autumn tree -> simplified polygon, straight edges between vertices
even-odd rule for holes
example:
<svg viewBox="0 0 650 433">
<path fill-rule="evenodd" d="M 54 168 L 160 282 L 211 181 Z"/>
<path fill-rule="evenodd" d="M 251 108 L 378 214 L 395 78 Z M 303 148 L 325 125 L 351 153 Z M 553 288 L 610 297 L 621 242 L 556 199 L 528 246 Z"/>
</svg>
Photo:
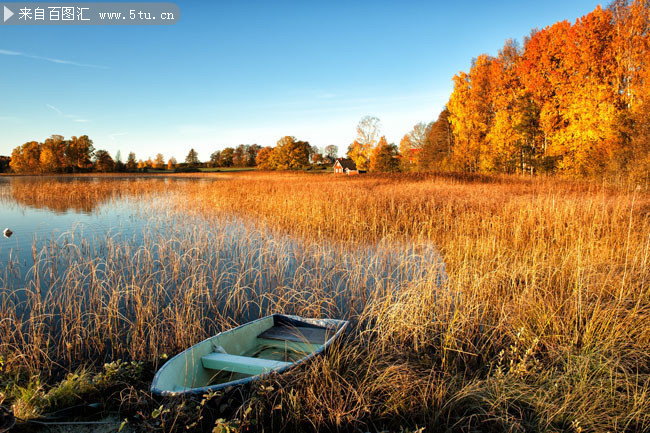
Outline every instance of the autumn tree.
<svg viewBox="0 0 650 433">
<path fill-rule="evenodd" d="M 570 39 L 571 26 L 569 22 L 561 21 L 540 31 L 533 31 L 528 39 L 526 38 L 519 71 L 519 77 L 529 103 L 539 108 L 540 145 L 541 154 L 553 157 L 561 156 L 561 152 L 554 145 L 556 132 L 564 125 L 561 113 L 562 99 L 568 84 L 568 71 L 565 45 Z"/>
<path fill-rule="evenodd" d="M 286 136 L 277 141 L 277 145 L 273 153 L 275 168 L 282 170 L 288 170 L 303 169 L 309 167 L 309 156 L 311 148 L 308 142 L 298 140 L 292 136 Z"/>
<path fill-rule="evenodd" d="M 210 156 L 210 158 L 207 164 L 210 168 L 220 167 L 221 165 L 221 151 L 214 151 Z"/>
<path fill-rule="evenodd" d="M 269 146 L 262 148 L 257 152 L 256 161 L 257 168 L 263 170 L 269 170 L 274 169 L 272 155 L 275 149 Z"/>
<path fill-rule="evenodd" d="M 421 149 L 425 142 L 428 126 L 425 122 L 420 122 L 415 124 L 412 129 L 409 133 L 411 140 L 412 149 Z"/>
<path fill-rule="evenodd" d="M 220 168 L 221 167 L 230 167 L 234 165 L 234 155 L 235 149 L 231 147 L 225 147 L 221 152 Z"/>
<path fill-rule="evenodd" d="M 174 170 L 177 166 L 177 160 L 174 158 L 176 157 L 172 157 L 168 160 L 167 165 L 167 170 Z"/>
<path fill-rule="evenodd" d="M 127 171 L 134 172 L 137 168 L 136 156 L 135 153 L 131 152 L 128 155 L 127 159 L 126 166 Z"/>
<path fill-rule="evenodd" d="M 324 148 L 325 155 L 329 156 L 331 158 L 336 158 L 338 155 L 338 148 L 337 146 L 332 144 L 333 145 L 329 145 Z"/>
<path fill-rule="evenodd" d="M 399 171 L 398 148 L 394 143 L 389 144 L 383 135 L 373 150 L 369 167 L 371 172 L 395 172 Z"/>
<path fill-rule="evenodd" d="M 631 59 L 628 68 L 632 68 L 635 72 L 631 75 L 629 86 L 630 90 L 625 92 L 625 102 L 629 112 L 630 125 L 633 132 L 629 137 L 629 151 L 623 153 L 627 158 L 634 179 L 647 185 L 650 184 L 650 64 L 647 60 L 650 52 L 650 4 L 645 0 L 635 0 L 630 6 L 630 32 L 634 36 L 630 55 Z"/>
<path fill-rule="evenodd" d="M 454 136 L 449 118 L 449 110 L 445 107 L 438 117 L 439 118 L 428 127 L 424 143 L 419 157 L 417 162 L 421 170 L 446 170 L 451 168 L 451 162 L 452 152 L 454 148 Z"/>
<path fill-rule="evenodd" d="M 95 160 L 94 162 L 96 171 L 105 173 L 108 172 L 112 172 L 114 168 L 114 160 L 107 151 L 103 150 L 97 150 L 95 153 Z"/>
<path fill-rule="evenodd" d="M 367 170 L 370 162 L 370 153 L 366 153 L 363 144 L 356 140 L 348 146 L 347 153 L 347 157 L 354 161 L 356 166 L 358 169 Z"/>
<path fill-rule="evenodd" d="M 419 156 L 426 141 L 428 126 L 425 122 L 415 124 L 411 131 L 402 138 L 399 149 L 401 157 L 401 167 L 402 171 L 409 171 L 419 166 L 418 162 Z"/>
<path fill-rule="evenodd" d="M 242 167 L 246 166 L 247 162 L 247 150 L 245 145 L 241 144 L 234 149 L 232 157 L 232 165 L 236 167 Z"/>
<path fill-rule="evenodd" d="M 615 34 L 611 12 L 598 6 L 595 10 L 578 20 L 571 30 L 572 43 L 568 47 L 567 67 L 571 73 L 568 78 L 568 84 L 563 90 L 562 111 L 564 123 L 556 135 L 556 145 L 563 158 L 560 163 L 563 170 L 572 174 L 589 175 L 603 172 L 607 163 L 618 152 L 615 125 L 619 117 L 619 89 L 611 84 L 615 81 L 615 55 L 610 42 Z"/>
<path fill-rule="evenodd" d="M 59 135 L 53 135 L 44 141 L 41 147 L 40 158 L 40 171 L 44 173 L 52 173 L 63 172 L 67 165 L 66 157 L 65 156 L 67 144 L 65 141 L 63 136 Z"/>
<path fill-rule="evenodd" d="M 554 159 L 545 155 L 545 147 L 544 143 L 541 139 L 543 135 L 540 125 L 540 108 L 529 94 L 519 95 L 514 107 L 517 112 L 517 116 L 512 126 L 519 136 L 518 149 L 519 154 L 517 160 L 518 169 L 522 174 L 528 169 L 531 173 L 536 170 L 539 172 L 552 172 L 555 166 Z"/>
<path fill-rule="evenodd" d="M 12 152 L 10 166 L 15 173 L 36 173 L 40 171 L 40 160 L 41 146 L 39 142 L 35 141 L 31 141 L 15 148 Z"/>
<path fill-rule="evenodd" d="M 200 163 L 197 152 L 192 148 L 191 148 L 188 154 L 185 159 L 185 163 L 190 167 L 197 167 Z"/>
<path fill-rule="evenodd" d="M 456 168 L 472 172 L 482 170 L 483 155 L 486 151 L 487 143 L 486 138 L 493 119 L 493 113 L 491 101 L 491 67 L 494 59 L 486 55 L 480 55 L 473 63 L 469 73 L 461 72 L 454 77 L 454 88 L 448 104 L 449 113 L 449 119 L 453 129 L 457 146 L 453 149 L 452 162 Z"/>
<path fill-rule="evenodd" d="M 260 146 L 256 144 L 251 144 L 253 145 L 248 145 L 246 148 L 246 162 L 245 166 L 252 167 L 256 165 L 256 160 L 258 152 L 261 150 L 261 146 Z"/>
<path fill-rule="evenodd" d="M 401 171 L 407 172 L 411 170 L 413 161 L 411 160 L 413 146 L 411 141 L 411 137 L 409 134 L 405 134 L 400 141 L 399 149 L 400 157 L 400 167 Z"/>
<path fill-rule="evenodd" d="M 636 181 L 648 183 L 650 178 L 650 64 L 647 60 L 650 52 L 650 3 L 646 0 L 616 0 L 608 8 L 614 18 L 613 52 L 616 58 L 616 84 L 623 109 L 619 116 L 617 131 L 618 150 L 615 155 L 616 166 L 627 169 Z"/>
<path fill-rule="evenodd" d="M 67 143 L 65 150 L 65 156 L 67 161 L 67 165 L 71 168 L 73 172 L 86 170 L 92 167 L 92 158 L 94 154 L 94 149 L 93 142 L 86 134 L 79 137 L 72 136 L 70 140 Z"/>
<path fill-rule="evenodd" d="M 520 113 L 516 108 L 517 102 L 523 90 L 518 77 L 518 71 L 521 55 L 521 47 L 514 41 L 509 39 L 499 52 L 497 57 L 491 60 L 488 71 L 490 86 L 488 97 L 488 110 L 492 113 L 488 121 L 484 144 L 482 148 L 480 164 L 481 171 L 496 172 L 514 172 L 521 153 L 522 137 L 514 126 L 519 120 Z"/>
<path fill-rule="evenodd" d="M 153 161 L 152 168 L 160 170 L 165 168 L 165 163 L 163 154 L 159 153 L 158 153 L 154 159 Z"/>
<path fill-rule="evenodd" d="M 363 170 L 368 170 L 372 153 L 372 152 L 377 143 L 380 132 L 380 122 L 378 118 L 370 116 L 364 116 L 357 125 L 357 135 L 356 139 L 348 148 L 347 156 L 354 161 L 358 169 Z"/>
</svg>

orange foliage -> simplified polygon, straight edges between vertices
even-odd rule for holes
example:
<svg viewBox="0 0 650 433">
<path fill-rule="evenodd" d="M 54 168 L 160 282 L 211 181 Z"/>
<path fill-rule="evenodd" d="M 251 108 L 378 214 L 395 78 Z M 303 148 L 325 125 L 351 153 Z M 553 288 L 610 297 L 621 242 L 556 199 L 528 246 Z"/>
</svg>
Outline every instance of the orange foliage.
<svg viewBox="0 0 650 433">
<path fill-rule="evenodd" d="M 650 160 L 648 140 L 638 138 L 650 125 L 650 68 L 647 60 L 650 56 L 650 3 L 646 0 L 625 1 L 617 0 L 607 9 L 597 8 L 572 24 L 564 20 L 539 31 L 534 30 L 521 49 L 509 40 L 496 58 L 481 54 L 474 62 L 468 74 L 461 72 L 454 77 L 454 88 L 448 106 L 455 144 L 451 159 L 455 168 L 470 171 L 529 172 L 554 171 L 578 176 L 595 175 L 627 169 L 634 171 L 635 160 Z"/>
</svg>

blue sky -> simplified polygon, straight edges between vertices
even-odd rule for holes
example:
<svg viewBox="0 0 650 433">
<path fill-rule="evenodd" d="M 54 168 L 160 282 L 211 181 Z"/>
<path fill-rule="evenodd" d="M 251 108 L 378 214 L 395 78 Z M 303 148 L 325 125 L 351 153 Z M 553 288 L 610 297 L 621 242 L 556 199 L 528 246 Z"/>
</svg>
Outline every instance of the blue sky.
<svg viewBox="0 0 650 433">
<path fill-rule="evenodd" d="M 418 122 L 435 120 L 451 93 L 453 74 L 468 69 L 472 58 L 482 53 L 495 54 L 508 37 L 521 41 L 534 27 L 542 28 L 564 18 L 571 21 L 593 10 L 600 2 L 588 0 L 461 1 L 429 1 L 335 1 L 255 2 L 235 1 L 175 2 L 182 12 L 179 22 L 172 26 L 0 26 L 0 156 L 29 140 L 42 140 L 52 134 L 90 136 L 96 147 L 125 156 L 131 150 L 142 160 L 159 152 L 182 160 L 192 146 L 205 161 L 214 150 L 242 143 L 273 145 L 281 136 L 292 135 L 318 146 L 337 144 L 342 154 L 354 138 L 356 124 L 364 114 L 379 117 L 387 140 L 396 142 Z"/>
</svg>

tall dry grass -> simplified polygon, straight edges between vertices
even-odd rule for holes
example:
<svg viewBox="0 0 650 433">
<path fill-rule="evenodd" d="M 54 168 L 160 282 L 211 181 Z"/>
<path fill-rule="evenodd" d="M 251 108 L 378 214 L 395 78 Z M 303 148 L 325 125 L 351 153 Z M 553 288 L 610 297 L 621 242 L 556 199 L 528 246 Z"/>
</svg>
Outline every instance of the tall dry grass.
<svg viewBox="0 0 650 433">
<path fill-rule="evenodd" d="M 150 189 L 114 187 L 114 194 L 142 204 L 153 225 L 143 245 L 106 238 L 99 253 L 87 247 L 52 245 L 35 253 L 35 264 L 21 296 L 6 291 L 0 294 L 2 354 L 10 368 L 48 371 L 94 360 L 124 358 L 156 360 L 160 354 L 176 352 L 219 330 L 228 328 L 252 316 L 275 312 L 352 318 L 356 325 L 353 338 L 334 354 L 271 384 L 274 392 L 261 391 L 239 414 L 240 427 L 345 430 L 427 426 L 431 429 L 502 431 L 650 431 L 650 195 L 637 189 L 550 179 L 444 176 L 362 176 L 351 178 L 326 175 L 253 173 L 231 176 L 215 182 L 170 182 Z M 436 245 L 446 265 L 447 279 L 440 283 L 435 255 L 419 254 Z M 62 260 L 69 271 L 57 276 L 54 262 Z M 45 291 L 42 282 L 55 283 L 59 291 Z M 48 195 L 47 186 L 33 194 Z"/>
</svg>

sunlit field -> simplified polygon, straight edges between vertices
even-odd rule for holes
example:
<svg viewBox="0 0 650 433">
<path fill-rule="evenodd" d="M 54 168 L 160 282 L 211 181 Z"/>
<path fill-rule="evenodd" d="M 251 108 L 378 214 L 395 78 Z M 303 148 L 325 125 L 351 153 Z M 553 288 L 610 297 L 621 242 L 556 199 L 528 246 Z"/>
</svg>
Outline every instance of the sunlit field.
<svg viewBox="0 0 650 433">
<path fill-rule="evenodd" d="M 148 222 L 143 243 L 114 234 L 94 242 L 74 242 L 74 232 L 33 250 L 31 268 L 18 287 L 12 286 L 12 263 L 0 272 L 0 401 L 13 404 L 15 415 L 25 420 L 65 407 L 100 400 L 105 404 L 102 414 L 112 413 L 131 430 L 185 431 L 189 429 L 260 431 L 418 431 L 649 431 L 650 421 L 650 194 L 638 187 L 542 178 L 451 175 L 364 175 L 351 177 L 328 174 L 248 173 L 182 175 L 188 182 L 140 182 L 136 176 L 119 182 L 88 182 L 73 188 L 55 180 L 45 183 L 19 179 L 0 201 L 14 200 L 38 208 L 91 211 L 100 204 L 120 199 L 131 203 Z M 152 375 L 168 357 L 220 331 L 271 313 L 349 319 L 353 325 L 345 340 L 328 355 L 286 375 L 273 377 L 239 393 L 237 405 L 229 396 L 208 395 L 202 401 L 156 400 L 147 392 Z"/>
</svg>

